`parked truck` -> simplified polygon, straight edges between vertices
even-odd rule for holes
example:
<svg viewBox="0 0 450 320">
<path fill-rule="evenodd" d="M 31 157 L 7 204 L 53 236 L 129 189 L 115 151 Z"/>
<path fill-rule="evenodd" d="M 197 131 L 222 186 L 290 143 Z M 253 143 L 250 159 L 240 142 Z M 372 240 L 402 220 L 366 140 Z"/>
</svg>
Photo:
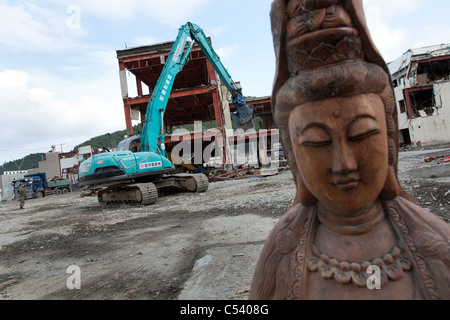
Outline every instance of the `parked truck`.
<svg viewBox="0 0 450 320">
<path fill-rule="evenodd" d="M 54 194 L 58 195 L 65 194 L 72 191 L 72 181 L 67 179 L 55 178 L 48 181 L 45 173 L 38 173 L 34 174 L 26 175 L 21 179 L 15 180 L 12 182 L 15 198 L 19 200 L 18 189 L 22 182 L 26 199 L 39 198 Z"/>
</svg>

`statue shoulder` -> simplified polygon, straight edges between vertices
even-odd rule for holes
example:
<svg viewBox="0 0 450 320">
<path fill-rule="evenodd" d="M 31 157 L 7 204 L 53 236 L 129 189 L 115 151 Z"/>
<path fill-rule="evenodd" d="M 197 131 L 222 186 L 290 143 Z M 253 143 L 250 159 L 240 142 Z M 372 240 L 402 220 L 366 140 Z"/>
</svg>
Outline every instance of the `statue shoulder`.
<svg viewBox="0 0 450 320">
<path fill-rule="evenodd" d="M 434 213 L 427 210 L 423 208 L 417 204 L 405 198 L 401 197 L 394 198 L 394 200 L 386 201 L 386 206 L 389 211 L 391 215 L 398 216 L 397 220 L 402 221 L 402 220 L 409 225 L 416 225 L 420 228 L 426 228 L 434 230 L 448 239 L 450 236 L 450 225 L 440 218 Z"/>
<path fill-rule="evenodd" d="M 249 300 L 269 300 L 274 298 L 276 283 L 276 273 L 285 258 L 290 256 L 295 250 L 300 243 L 300 239 L 304 229 L 314 217 L 316 211 L 316 207 L 305 207 L 298 205 L 290 209 L 280 220 L 275 226 L 267 239 L 256 267 L 251 286 Z"/>
<path fill-rule="evenodd" d="M 447 274 L 450 274 L 450 225 L 433 213 L 408 200 L 398 196 L 396 199 L 386 202 L 386 207 L 391 218 L 396 226 L 398 231 L 408 248 L 417 271 L 425 285 L 427 296 L 433 299 L 442 299 L 446 300 L 450 299 L 450 279 Z"/>
<path fill-rule="evenodd" d="M 305 207 L 299 204 L 290 209 L 279 221 L 275 226 L 270 235 L 267 241 L 267 245 L 272 244 L 280 250 L 284 251 L 288 248 L 283 248 L 288 244 L 283 244 L 283 242 L 287 242 L 296 241 L 291 245 L 297 245 L 296 238 L 300 237 L 301 232 L 306 222 L 311 219 L 316 211 L 316 206 L 309 207 Z"/>
</svg>

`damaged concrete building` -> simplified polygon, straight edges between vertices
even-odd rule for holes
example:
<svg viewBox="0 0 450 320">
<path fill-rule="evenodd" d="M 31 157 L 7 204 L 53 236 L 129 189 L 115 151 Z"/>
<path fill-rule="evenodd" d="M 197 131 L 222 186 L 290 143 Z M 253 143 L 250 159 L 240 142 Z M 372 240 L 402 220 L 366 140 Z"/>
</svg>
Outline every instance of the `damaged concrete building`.
<svg viewBox="0 0 450 320">
<path fill-rule="evenodd" d="M 450 44 L 443 44 L 433 46 L 411 49 L 406 52 L 399 58 L 388 65 L 392 76 L 399 115 L 400 145 L 405 146 L 409 145 L 416 146 L 434 146 L 450 143 Z"/>
<path fill-rule="evenodd" d="M 236 110 L 231 103 L 231 95 L 199 46 L 196 43 L 190 53 L 188 62 L 177 76 L 164 114 L 165 146 L 170 155 L 175 145 L 180 141 L 172 135 L 178 128 L 200 123 L 203 134 L 191 131 L 190 139 L 193 146 L 198 139 L 202 140 L 203 151 L 215 138 L 204 138 L 208 128 L 219 130 L 221 142 L 216 135 L 215 139 L 222 148 L 221 166 L 228 164 L 245 164 L 236 162 L 235 152 L 238 140 L 243 139 L 247 141 L 254 139 L 261 139 L 260 131 L 264 128 L 269 150 L 273 144 L 271 140 L 278 141 L 278 130 L 275 130 L 271 112 L 271 96 L 263 97 L 247 98 L 247 103 L 254 106 L 254 123 L 257 130 L 256 134 L 247 134 L 243 137 L 237 134 L 230 115 Z M 163 43 L 121 50 L 117 50 L 120 78 L 125 117 L 125 123 L 128 137 L 138 133 L 133 131 L 133 121 L 143 124 L 151 95 L 166 62 L 174 42 Z M 186 158 L 184 164 L 190 161 Z M 204 159 L 205 163 L 210 159 Z"/>
</svg>

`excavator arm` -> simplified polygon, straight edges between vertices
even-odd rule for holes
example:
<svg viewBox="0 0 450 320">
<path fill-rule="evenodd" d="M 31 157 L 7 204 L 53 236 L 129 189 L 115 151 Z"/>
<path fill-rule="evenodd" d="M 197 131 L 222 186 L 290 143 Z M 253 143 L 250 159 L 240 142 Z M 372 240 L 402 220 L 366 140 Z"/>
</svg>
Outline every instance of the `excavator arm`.
<svg viewBox="0 0 450 320">
<path fill-rule="evenodd" d="M 203 174 L 174 174 L 174 167 L 167 156 L 164 143 L 164 115 L 176 76 L 183 68 L 189 60 L 190 53 L 195 43 L 199 45 L 227 88 L 231 93 L 234 104 L 238 110 L 233 116 L 239 128 L 251 120 L 253 116 L 253 106 L 245 106 L 245 99 L 242 95 L 241 90 L 234 82 L 210 44 L 207 38 L 199 27 L 191 23 L 187 23 L 180 28 L 176 39 L 149 101 L 141 135 L 140 148 L 139 152 L 131 152 L 128 147 L 115 152 L 105 153 L 93 156 L 81 164 L 79 170 L 79 187 L 89 187 L 97 191 L 99 203 L 136 203 L 146 205 L 155 203 L 158 197 L 159 190 L 173 189 L 194 192 L 205 192 L 209 185 L 208 177 Z M 120 143 L 127 147 L 130 142 L 139 139 L 132 137 Z"/>
<path fill-rule="evenodd" d="M 189 55 L 194 43 L 190 43 L 186 51 L 185 49 L 190 33 L 190 29 L 186 24 L 179 29 L 179 33 L 175 41 L 164 67 L 151 96 L 148 106 L 141 138 L 141 151 L 148 152 L 162 153 L 162 155 L 167 157 L 164 142 L 164 136 L 163 119 L 167 104 L 172 90 L 176 75 L 180 72 L 189 59 Z"/>
<path fill-rule="evenodd" d="M 189 60 L 189 55 L 195 43 L 197 43 L 231 94 L 233 104 L 237 110 L 232 116 L 237 126 L 241 127 L 252 120 L 253 116 L 253 106 L 247 106 L 245 97 L 242 95 L 242 91 L 233 80 L 209 42 L 202 29 L 198 26 L 192 23 L 188 22 L 179 29 L 178 35 L 172 47 L 171 51 L 149 101 L 141 139 L 141 151 L 159 153 L 167 157 L 164 142 L 164 134 L 163 121 L 164 115 L 176 75 L 182 70 Z M 193 40 L 188 44 L 189 37 Z"/>
<path fill-rule="evenodd" d="M 198 26 L 189 22 L 186 24 L 190 27 L 191 36 L 198 44 L 211 64 L 214 68 L 232 96 L 232 102 L 237 110 L 232 116 L 237 126 L 240 127 L 251 121 L 253 117 L 253 111 L 254 107 L 246 105 L 246 100 L 242 93 L 242 89 L 238 87 L 214 50 L 209 42 L 202 29 Z"/>
</svg>

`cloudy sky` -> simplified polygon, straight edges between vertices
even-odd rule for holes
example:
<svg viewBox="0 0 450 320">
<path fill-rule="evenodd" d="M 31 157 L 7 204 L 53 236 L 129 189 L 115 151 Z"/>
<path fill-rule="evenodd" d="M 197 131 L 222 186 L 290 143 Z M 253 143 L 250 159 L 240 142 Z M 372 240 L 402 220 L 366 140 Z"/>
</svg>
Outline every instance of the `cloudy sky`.
<svg viewBox="0 0 450 320">
<path fill-rule="evenodd" d="M 213 41 L 213 45 L 235 81 L 241 81 L 244 95 L 267 96 L 271 94 L 275 63 L 270 28 L 269 13 L 272 0 L 35 0 L 0 0 L 0 163 L 19 159 L 30 153 L 47 152 L 54 144 L 57 151 L 69 152 L 78 144 L 94 136 L 125 129 L 125 123 L 120 88 L 116 50 L 174 40 L 180 26 L 188 21 L 198 24 Z M 449 0 L 363 0 L 370 30 L 377 46 L 388 63 L 397 58 L 410 48 L 446 43 L 450 43 L 450 21 L 448 14 L 450 7 Z"/>
</svg>

